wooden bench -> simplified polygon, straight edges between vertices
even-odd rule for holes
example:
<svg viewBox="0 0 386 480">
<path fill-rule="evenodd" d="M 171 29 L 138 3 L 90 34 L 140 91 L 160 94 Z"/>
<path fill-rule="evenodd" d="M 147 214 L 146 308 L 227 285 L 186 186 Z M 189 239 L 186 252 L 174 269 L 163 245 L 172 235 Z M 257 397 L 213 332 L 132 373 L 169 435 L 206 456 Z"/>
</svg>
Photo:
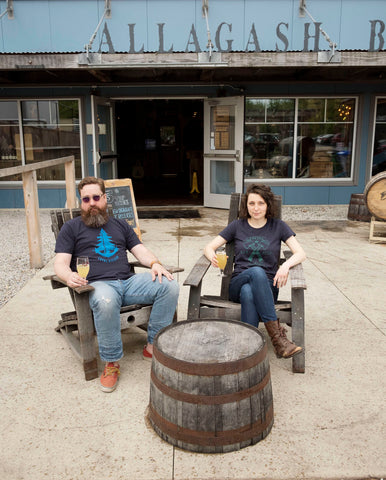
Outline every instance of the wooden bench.
<svg viewBox="0 0 386 480">
<path fill-rule="evenodd" d="M 82 362 L 86 381 L 98 377 L 97 352 L 97 348 L 95 342 L 95 332 L 93 316 L 89 303 L 89 293 L 95 289 L 89 285 L 75 288 L 71 288 L 56 275 L 44 276 L 44 280 L 49 280 L 53 289 L 67 287 L 69 291 L 74 308 L 74 311 L 62 313 L 56 330 L 62 334 L 76 356 Z M 132 327 L 137 326 L 146 330 L 152 306 L 153 305 L 137 305 L 126 306 L 121 308 L 121 329 L 126 329 Z M 70 219 L 80 215 L 82 211 L 78 208 L 72 210 L 64 209 L 51 210 L 51 227 L 56 239 L 63 224 Z M 148 268 L 137 261 L 129 262 L 133 270 L 139 267 Z M 165 266 L 171 273 L 182 272 L 182 268 Z M 110 205 L 109 210 L 110 215 L 112 215 L 112 209 Z M 176 322 L 176 313 L 174 319 Z"/>
<path fill-rule="evenodd" d="M 219 318 L 241 320 L 241 304 L 229 301 L 229 285 L 233 269 L 234 259 L 234 243 L 226 243 L 226 252 L 228 256 L 228 260 L 225 270 L 226 277 L 222 278 L 220 296 L 201 295 L 203 279 L 211 264 L 203 254 L 199 259 L 184 282 L 184 286 L 189 286 L 188 319 L 209 318 Z M 287 300 L 278 300 L 275 306 L 280 322 L 292 327 L 292 341 L 303 348 L 303 351 L 292 358 L 292 368 L 294 373 L 305 373 L 304 328 L 304 292 L 306 285 L 302 265 L 298 264 L 290 270 L 291 299 Z M 242 194 L 232 193 L 228 218 L 228 224 L 239 217 L 239 207 Z M 275 218 L 281 218 L 281 196 L 275 195 Z M 284 258 L 279 259 L 280 264 L 287 258 L 292 255 L 290 251 L 283 251 Z"/>
</svg>

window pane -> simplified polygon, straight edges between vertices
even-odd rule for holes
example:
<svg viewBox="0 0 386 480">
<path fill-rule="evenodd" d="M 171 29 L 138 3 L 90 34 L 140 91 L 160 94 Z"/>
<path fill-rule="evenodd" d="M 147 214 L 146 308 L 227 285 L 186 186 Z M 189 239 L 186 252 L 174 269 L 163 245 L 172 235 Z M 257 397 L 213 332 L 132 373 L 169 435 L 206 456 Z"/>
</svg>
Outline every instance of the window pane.
<svg viewBox="0 0 386 480">
<path fill-rule="evenodd" d="M 233 161 L 228 161 L 214 160 L 210 162 L 210 177 L 211 181 L 210 188 L 210 193 L 219 194 L 230 194 L 235 191 L 235 184 L 234 170 Z"/>
<path fill-rule="evenodd" d="M 372 175 L 375 175 L 384 171 L 386 171 L 386 98 L 382 98 L 377 100 L 376 120 L 374 142 L 373 162 L 372 169 Z"/>
<path fill-rule="evenodd" d="M 247 99 L 245 107 L 245 118 L 246 122 L 265 122 L 265 117 L 266 105 L 269 100 L 263 99 Z"/>
<path fill-rule="evenodd" d="M 292 176 L 292 160 L 295 106 L 295 99 L 285 99 L 275 98 L 273 99 L 247 99 L 246 104 L 246 116 L 244 146 L 244 173 L 245 177 L 256 178 L 287 178 Z"/>
<path fill-rule="evenodd" d="M 298 136 L 302 140 L 298 143 L 296 155 L 296 177 L 324 178 L 349 177 L 351 173 L 353 134 L 353 124 L 355 108 L 355 99 L 349 98 L 330 98 L 326 99 L 305 99 L 299 100 L 299 113 Z M 311 115 L 312 106 L 320 105 L 320 115 Z M 308 114 L 301 112 L 300 106 L 308 108 Z M 308 147 L 305 148 L 306 138 Z M 314 142 L 313 148 L 310 139 Z"/>
<path fill-rule="evenodd" d="M 7 168 L 21 165 L 22 161 L 20 147 L 20 142 L 18 121 L 17 102 L 15 101 L 0 101 L 0 168 Z M 0 180 L 7 181 L 21 180 L 21 175 L 13 175 L 15 176 L 3 177 Z"/>
<path fill-rule="evenodd" d="M 327 115 L 326 122 L 352 122 L 354 119 L 355 108 L 355 103 L 354 99 L 344 99 L 327 99 L 327 103 L 326 114 Z"/>
<path fill-rule="evenodd" d="M 295 106 L 295 99 L 269 99 L 267 106 L 267 122 L 293 122 L 294 118 Z"/>
<path fill-rule="evenodd" d="M 298 175 L 300 175 L 300 171 L 306 167 L 308 161 L 309 170 L 307 176 L 315 178 L 320 178 L 349 177 L 351 170 L 352 140 L 353 138 L 353 124 L 319 123 L 321 124 L 303 124 L 299 125 L 298 132 L 299 137 L 308 138 L 314 141 L 314 150 L 312 156 L 308 153 L 305 158 L 304 148 L 302 152 L 298 152 L 297 157 L 298 164 L 297 167 Z"/>
<path fill-rule="evenodd" d="M 228 105 L 220 105 L 216 106 L 212 106 L 211 109 L 210 120 L 211 124 L 210 129 L 210 146 L 211 150 L 233 150 L 235 146 L 235 107 Z"/>
<path fill-rule="evenodd" d="M 79 117 L 78 102 L 75 100 L 58 100 L 36 101 L 22 101 L 22 111 L 24 131 L 24 136 L 25 160 L 27 164 L 48 160 L 57 159 L 71 155 L 75 155 L 75 170 L 76 178 L 81 178 L 80 138 L 79 125 Z M 64 166 L 57 166 L 38 170 L 37 175 L 38 180 L 65 180 Z"/>
<path fill-rule="evenodd" d="M 311 99 L 299 99 L 298 106 L 298 122 L 320 122 L 324 120 L 325 100 L 317 98 L 313 98 Z"/>
</svg>

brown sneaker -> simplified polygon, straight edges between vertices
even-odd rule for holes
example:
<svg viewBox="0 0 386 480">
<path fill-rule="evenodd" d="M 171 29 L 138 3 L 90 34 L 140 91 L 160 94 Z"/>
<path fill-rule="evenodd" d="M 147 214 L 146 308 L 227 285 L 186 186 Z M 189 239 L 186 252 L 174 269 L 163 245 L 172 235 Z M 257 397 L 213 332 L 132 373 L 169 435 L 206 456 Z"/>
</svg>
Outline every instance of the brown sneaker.
<svg viewBox="0 0 386 480">
<path fill-rule="evenodd" d="M 119 364 L 115 366 L 113 362 L 108 362 L 105 366 L 104 370 L 100 378 L 101 388 L 103 392 L 109 393 L 115 390 L 118 382 L 118 378 L 120 374 Z"/>
</svg>

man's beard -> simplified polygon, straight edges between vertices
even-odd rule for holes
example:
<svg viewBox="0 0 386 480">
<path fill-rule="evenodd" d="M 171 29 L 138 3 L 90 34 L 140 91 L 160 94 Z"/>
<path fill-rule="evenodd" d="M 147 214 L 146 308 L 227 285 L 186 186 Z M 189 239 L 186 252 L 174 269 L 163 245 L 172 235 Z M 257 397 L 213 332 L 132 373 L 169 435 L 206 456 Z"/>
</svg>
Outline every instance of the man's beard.
<svg viewBox="0 0 386 480">
<path fill-rule="evenodd" d="M 95 206 L 90 208 L 86 211 L 82 211 L 81 215 L 84 222 L 86 226 L 94 228 L 99 228 L 106 224 L 108 220 L 109 216 L 106 208 L 102 209 Z"/>
</svg>

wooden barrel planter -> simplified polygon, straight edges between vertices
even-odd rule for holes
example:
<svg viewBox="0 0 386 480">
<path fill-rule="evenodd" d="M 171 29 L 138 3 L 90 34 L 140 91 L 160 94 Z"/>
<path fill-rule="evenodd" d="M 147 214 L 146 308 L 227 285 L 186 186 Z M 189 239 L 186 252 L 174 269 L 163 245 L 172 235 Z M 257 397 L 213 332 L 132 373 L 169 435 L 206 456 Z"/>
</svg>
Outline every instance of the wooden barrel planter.
<svg viewBox="0 0 386 480">
<path fill-rule="evenodd" d="M 386 170 L 385 172 L 381 172 L 374 176 L 367 184 L 365 188 L 364 194 L 367 207 L 371 215 L 372 215 L 377 219 L 382 221 L 386 221 Z"/>
<path fill-rule="evenodd" d="M 349 208 L 348 213 L 347 219 L 357 221 L 370 222 L 371 218 L 371 215 L 367 208 L 364 194 L 352 194 L 350 200 Z"/>
<path fill-rule="evenodd" d="M 266 342 L 262 334 L 255 328 L 240 322 L 220 319 L 181 321 L 171 325 L 160 332 L 155 339 L 151 373 L 149 415 L 150 422 L 158 435 L 171 444 L 183 449 L 203 453 L 222 453 L 237 450 L 257 443 L 267 436 L 273 426 L 273 401 Z"/>
</svg>

